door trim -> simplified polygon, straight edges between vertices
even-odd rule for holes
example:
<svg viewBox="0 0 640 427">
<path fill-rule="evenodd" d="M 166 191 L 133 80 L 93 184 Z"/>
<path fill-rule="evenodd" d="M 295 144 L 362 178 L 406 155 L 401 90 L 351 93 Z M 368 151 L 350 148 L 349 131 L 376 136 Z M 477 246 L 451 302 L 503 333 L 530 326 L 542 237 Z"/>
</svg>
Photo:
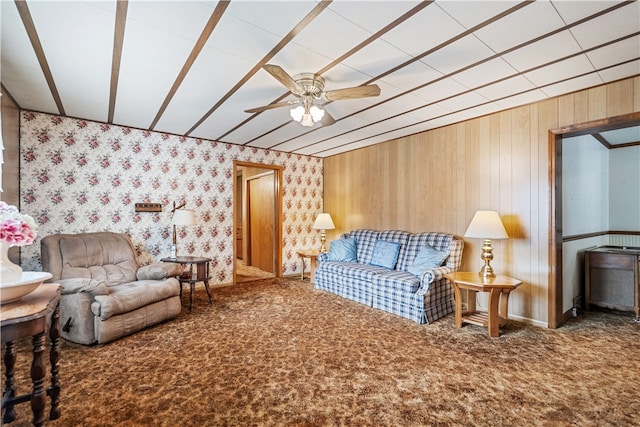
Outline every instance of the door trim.
<svg viewBox="0 0 640 427">
<path fill-rule="evenodd" d="M 276 208 L 275 233 L 276 242 L 275 249 L 275 277 L 282 277 L 282 243 L 283 229 L 282 231 L 283 217 L 282 201 L 283 197 L 283 174 L 284 166 L 257 163 L 234 160 L 233 167 L 233 177 L 237 176 L 237 166 L 259 168 L 274 171 L 275 175 L 275 198 L 276 196 L 275 204 Z M 242 201 L 237 200 L 236 192 L 237 180 L 233 179 L 233 193 L 234 231 L 235 226 L 238 222 L 236 204 Z M 234 232 L 233 257 L 233 284 L 236 285 L 236 268 L 237 250 Z"/>
<path fill-rule="evenodd" d="M 548 304 L 548 327 L 554 329 L 560 326 L 570 317 L 570 313 L 563 313 L 563 262 L 562 245 L 563 241 L 562 218 L 562 140 L 565 138 L 632 126 L 640 124 L 640 112 L 636 112 L 603 119 L 596 120 L 549 130 L 548 138 L 549 144 L 550 211 L 549 235 L 550 243 L 549 249 Z"/>
</svg>

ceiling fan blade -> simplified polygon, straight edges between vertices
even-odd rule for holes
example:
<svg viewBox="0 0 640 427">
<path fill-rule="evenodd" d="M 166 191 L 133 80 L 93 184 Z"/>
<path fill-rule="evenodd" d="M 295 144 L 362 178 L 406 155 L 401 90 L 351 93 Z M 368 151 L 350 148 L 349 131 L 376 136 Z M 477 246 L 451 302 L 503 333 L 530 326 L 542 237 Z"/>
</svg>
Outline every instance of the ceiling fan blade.
<svg viewBox="0 0 640 427">
<path fill-rule="evenodd" d="M 271 64 L 264 64 L 263 68 L 294 94 L 298 95 L 303 93 L 304 89 L 285 71 L 279 66 Z"/>
<path fill-rule="evenodd" d="M 335 123 L 336 121 L 326 109 L 324 109 L 324 114 L 320 122 L 323 126 L 329 126 Z"/>
<path fill-rule="evenodd" d="M 354 99 L 368 97 L 378 96 L 380 93 L 380 89 L 378 85 L 372 84 L 374 85 L 370 85 L 354 87 L 339 89 L 325 92 L 324 97 L 329 101 L 333 101 L 345 99 Z"/>
<path fill-rule="evenodd" d="M 263 106 L 245 110 L 246 113 L 255 113 L 264 111 L 277 108 L 288 106 L 298 103 L 298 101 L 286 101 L 284 102 L 277 103 L 273 104 L 270 104 Z"/>
</svg>

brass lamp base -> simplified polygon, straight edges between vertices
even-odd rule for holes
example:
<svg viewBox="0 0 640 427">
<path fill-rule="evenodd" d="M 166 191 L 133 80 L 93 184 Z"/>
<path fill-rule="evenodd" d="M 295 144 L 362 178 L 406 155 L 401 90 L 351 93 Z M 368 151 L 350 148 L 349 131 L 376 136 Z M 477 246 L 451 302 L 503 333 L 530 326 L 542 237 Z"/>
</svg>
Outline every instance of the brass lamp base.
<svg viewBox="0 0 640 427">
<path fill-rule="evenodd" d="M 321 245 L 320 252 L 322 253 L 327 252 L 325 245 L 326 241 L 326 234 L 325 230 L 321 230 L 320 241 L 321 241 Z"/>
<path fill-rule="evenodd" d="M 482 248 L 483 252 L 482 251 L 481 257 L 485 263 L 479 272 L 479 276 L 485 279 L 490 279 L 496 277 L 492 267 L 491 268 L 490 262 L 493 258 L 492 247 L 492 241 L 489 239 L 485 239 L 484 244 Z"/>
</svg>

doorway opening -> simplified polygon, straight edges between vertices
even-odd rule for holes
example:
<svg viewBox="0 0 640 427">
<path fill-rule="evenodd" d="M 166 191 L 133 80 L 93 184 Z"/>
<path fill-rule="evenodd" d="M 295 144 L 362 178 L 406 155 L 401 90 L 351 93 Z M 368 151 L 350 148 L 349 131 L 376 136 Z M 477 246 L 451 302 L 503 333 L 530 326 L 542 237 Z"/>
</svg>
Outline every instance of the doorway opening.
<svg viewBox="0 0 640 427">
<path fill-rule="evenodd" d="M 550 239 L 549 263 L 550 267 L 549 276 L 548 301 L 548 327 L 553 329 L 559 327 L 570 317 L 570 313 L 563 310 L 563 295 L 564 290 L 563 275 L 563 244 L 564 236 L 563 231 L 562 188 L 563 182 L 562 159 L 562 139 L 588 134 L 595 134 L 606 131 L 640 125 L 640 113 L 628 114 L 566 127 L 549 131 L 551 196 L 550 223 L 551 234 Z"/>
<path fill-rule="evenodd" d="M 235 228 L 233 280 L 234 284 L 282 276 L 282 170 L 281 166 L 234 161 L 234 224 Z"/>
</svg>

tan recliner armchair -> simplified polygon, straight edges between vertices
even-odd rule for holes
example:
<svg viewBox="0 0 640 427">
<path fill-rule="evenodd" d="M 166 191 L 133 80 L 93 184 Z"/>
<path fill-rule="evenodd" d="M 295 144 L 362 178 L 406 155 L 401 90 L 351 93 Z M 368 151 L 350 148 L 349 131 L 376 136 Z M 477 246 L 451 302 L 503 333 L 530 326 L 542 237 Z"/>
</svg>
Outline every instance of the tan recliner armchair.
<svg viewBox="0 0 640 427">
<path fill-rule="evenodd" d="M 82 344 L 105 343 L 133 333 L 147 327 L 176 317 L 181 312 L 180 283 L 174 276 L 181 274 L 183 267 L 174 263 L 160 263 L 139 267 L 133 245 L 127 233 L 96 232 L 92 233 L 50 235 L 41 240 L 43 270 L 51 273 L 53 277 L 49 281 L 61 284 L 63 288 L 60 307 L 61 336 L 67 340 Z"/>
</svg>

